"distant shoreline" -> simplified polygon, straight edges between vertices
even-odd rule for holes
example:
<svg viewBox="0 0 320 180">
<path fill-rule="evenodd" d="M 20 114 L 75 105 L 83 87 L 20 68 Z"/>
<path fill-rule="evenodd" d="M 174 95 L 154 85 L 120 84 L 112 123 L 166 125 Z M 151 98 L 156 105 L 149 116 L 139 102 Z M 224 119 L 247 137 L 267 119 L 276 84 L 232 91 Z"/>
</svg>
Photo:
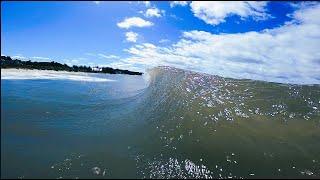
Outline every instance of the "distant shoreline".
<svg viewBox="0 0 320 180">
<path fill-rule="evenodd" d="M 1 72 L 9 72 L 16 71 L 16 72 L 20 71 L 23 72 L 21 71 L 29 72 L 27 71 L 33 72 L 31 71 L 37 72 L 35 71 L 43 72 L 58 73 L 65 73 L 76 74 L 80 74 L 84 73 L 85 74 L 89 72 L 79 72 L 81 71 L 77 72 L 71 71 L 60 70 L 56 71 L 55 70 L 51 70 L 43 69 L 45 70 L 38 69 L 34 69 L 18 68 L 1 68 Z M 101 74 L 109 74 L 107 73 L 98 73 Z"/>
<path fill-rule="evenodd" d="M 78 72 L 93 73 L 114 74 L 119 74 L 136 75 L 140 75 L 144 74 L 140 72 L 136 72 L 127 70 L 115 69 L 108 67 L 102 67 L 78 66 L 74 65 L 71 67 L 66 64 L 62 64 L 57 62 L 52 61 L 50 62 L 44 62 L 28 61 L 24 61 L 17 59 L 13 59 L 9 56 L 1 56 L 1 69 L 19 69 L 40 70 L 50 70 L 57 71 Z"/>
</svg>

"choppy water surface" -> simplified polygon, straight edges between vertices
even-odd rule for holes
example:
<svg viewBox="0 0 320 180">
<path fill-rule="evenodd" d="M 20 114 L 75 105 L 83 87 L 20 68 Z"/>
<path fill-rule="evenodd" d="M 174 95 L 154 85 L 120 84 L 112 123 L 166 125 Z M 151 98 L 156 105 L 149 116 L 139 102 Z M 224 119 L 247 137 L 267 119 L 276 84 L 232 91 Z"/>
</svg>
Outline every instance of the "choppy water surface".
<svg viewBox="0 0 320 180">
<path fill-rule="evenodd" d="M 8 178 L 181 178 L 320 178 L 320 85 L 292 85 L 272 83 L 258 81 L 229 79 L 165 67 L 150 70 L 150 80 L 147 84 L 143 76 L 111 75 L 100 77 L 110 79 L 106 81 L 81 81 L 53 79 L 1 79 L 1 177 Z"/>
</svg>

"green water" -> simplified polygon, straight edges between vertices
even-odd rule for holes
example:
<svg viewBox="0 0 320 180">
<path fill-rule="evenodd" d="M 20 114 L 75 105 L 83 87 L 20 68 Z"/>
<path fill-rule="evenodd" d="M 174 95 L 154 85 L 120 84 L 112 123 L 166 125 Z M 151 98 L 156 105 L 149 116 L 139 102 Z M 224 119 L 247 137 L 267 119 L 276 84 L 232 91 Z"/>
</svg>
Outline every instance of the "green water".
<svg viewBox="0 0 320 180">
<path fill-rule="evenodd" d="M 8 178 L 177 178 L 320 178 L 320 85 L 290 85 L 248 80 L 236 80 L 164 67 L 154 69 L 149 72 L 150 78 L 147 85 L 142 77 L 110 76 L 116 82 L 78 82 L 63 80 L 1 80 L 1 125 L 1 177 Z"/>
</svg>

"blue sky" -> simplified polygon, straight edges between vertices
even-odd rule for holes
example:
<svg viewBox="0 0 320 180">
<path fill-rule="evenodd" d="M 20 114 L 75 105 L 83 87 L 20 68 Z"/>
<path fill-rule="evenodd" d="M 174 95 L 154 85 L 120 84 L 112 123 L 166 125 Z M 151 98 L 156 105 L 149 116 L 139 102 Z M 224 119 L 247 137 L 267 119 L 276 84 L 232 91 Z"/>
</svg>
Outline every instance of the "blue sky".
<svg viewBox="0 0 320 180">
<path fill-rule="evenodd" d="M 54 60 L 62 63 L 107 66 L 143 71 L 147 68 L 160 65 L 166 65 L 230 77 L 255 79 L 279 82 L 306 83 L 320 83 L 320 71 L 314 68 L 320 69 L 320 56 L 316 46 L 320 46 L 319 20 L 320 10 L 319 3 L 315 2 L 294 3 L 290 2 L 149 2 L 94 2 L 1 2 L 1 54 L 40 61 Z"/>
</svg>

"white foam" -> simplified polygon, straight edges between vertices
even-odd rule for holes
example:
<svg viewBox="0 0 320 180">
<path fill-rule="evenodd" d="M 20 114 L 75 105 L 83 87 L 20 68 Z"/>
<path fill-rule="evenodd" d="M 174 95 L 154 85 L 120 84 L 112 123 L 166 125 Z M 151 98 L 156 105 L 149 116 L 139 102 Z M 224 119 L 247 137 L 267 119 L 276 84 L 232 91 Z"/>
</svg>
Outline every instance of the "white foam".
<svg viewBox="0 0 320 180">
<path fill-rule="evenodd" d="M 100 82 L 111 82 L 116 80 L 114 80 L 101 77 L 95 77 L 91 75 L 89 74 L 91 73 L 75 72 L 60 71 L 44 70 L 36 70 L 16 69 L 1 69 L 1 79 L 23 80 L 30 79 L 41 79 L 62 80 L 68 80 L 79 81 Z"/>
</svg>

